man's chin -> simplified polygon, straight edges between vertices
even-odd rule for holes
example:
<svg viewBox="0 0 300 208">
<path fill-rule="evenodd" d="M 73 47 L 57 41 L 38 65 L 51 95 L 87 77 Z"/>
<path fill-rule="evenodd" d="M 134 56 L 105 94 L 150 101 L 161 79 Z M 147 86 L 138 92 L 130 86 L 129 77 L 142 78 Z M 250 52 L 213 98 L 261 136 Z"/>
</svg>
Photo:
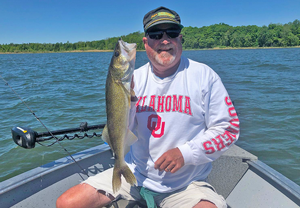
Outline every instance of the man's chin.
<svg viewBox="0 0 300 208">
<path fill-rule="evenodd" d="M 175 56 L 172 56 L 167 58 L 163 58 L 156 56 L 155 58 L 157 62 L 161 65 L 166 66 L 171 65 L 174 61 L 175 60 Z"/>
</svg>

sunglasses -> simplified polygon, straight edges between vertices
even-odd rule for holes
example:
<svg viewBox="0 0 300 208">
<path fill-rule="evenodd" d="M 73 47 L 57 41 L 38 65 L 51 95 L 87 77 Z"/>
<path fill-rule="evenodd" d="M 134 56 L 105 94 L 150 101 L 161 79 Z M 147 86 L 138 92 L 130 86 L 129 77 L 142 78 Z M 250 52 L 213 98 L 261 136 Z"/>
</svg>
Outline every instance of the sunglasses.
<svg viewBox="0 0 300 208">
<path fill-rule="evenodd" d="M 166 29 L 168 30 L 163 30 L 155 31 L 147 32 L 147 36 L 148 34 L 151 40 L 152 39 L 158 40 L 162 38 L 164 33 L 164 31 L 169 38 L 174 38 L 178 37 L 181 31 L 182 30 L 174 29 Z"/>
</svg>

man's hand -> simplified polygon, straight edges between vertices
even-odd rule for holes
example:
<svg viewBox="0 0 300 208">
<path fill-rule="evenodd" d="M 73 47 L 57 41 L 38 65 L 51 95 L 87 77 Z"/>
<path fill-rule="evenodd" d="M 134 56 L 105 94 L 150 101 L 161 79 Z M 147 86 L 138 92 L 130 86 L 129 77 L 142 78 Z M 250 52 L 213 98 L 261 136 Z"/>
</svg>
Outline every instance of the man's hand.
<svg viewBox="0 0 300 208">
<path fill-rule="evenodd" d="M 160 171 L 164 170 L 167 172 L 175 173 L 177 171 L 182 167 L 184 166 L 184 160 L 183 156 L 181 152 L 178 148 L 174 148 L 174 149 L 169 150 L 166 152 L 160 157 L 158 159 L 155 163 L 154 167 L 155 169 L 159 169 Z"/>
</svg>

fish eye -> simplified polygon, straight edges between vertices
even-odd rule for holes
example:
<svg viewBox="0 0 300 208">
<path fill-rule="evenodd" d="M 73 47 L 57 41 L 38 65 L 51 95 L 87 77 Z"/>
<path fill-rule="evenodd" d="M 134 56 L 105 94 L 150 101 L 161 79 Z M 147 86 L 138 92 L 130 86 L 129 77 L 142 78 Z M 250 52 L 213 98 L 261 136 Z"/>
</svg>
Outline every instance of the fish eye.
<svg viewBox="0 0 300 208">
<path fill-rule="evenodd" d="M 120 54 L 117 50 L 115 53 L 115 57 L 118 57 Z"/>
</svg>

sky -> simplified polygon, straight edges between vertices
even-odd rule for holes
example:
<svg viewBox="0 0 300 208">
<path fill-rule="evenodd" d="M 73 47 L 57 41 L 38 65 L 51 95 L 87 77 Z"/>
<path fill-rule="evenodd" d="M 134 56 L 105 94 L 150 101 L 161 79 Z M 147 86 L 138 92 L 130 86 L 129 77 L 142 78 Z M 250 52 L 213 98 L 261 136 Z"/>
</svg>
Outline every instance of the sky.
<svg viewBox="0 0 300 208">
<path fill-rule="evenodd" d="M 300 0 L 191 0 L 184 0 L 180 1 L 172 0 L 157 1 L 129 0 L 125 1 L 115 0 L 0 0 L 0 44 L 21 43 L 42 43 L 71 42 L 100 40 L 112 37 L 116 37 L 139 31 L 143 31 L 142 19 L 147 12 L 160 6 L 164 6 L 176 11 L 180 15 L 183 26 L 201 27 L 215 24 L 224 23 L 234 26 L 251 25 L 263 26 L 272 23 L 286 24 L 300 18 Z"/>
</svg>

